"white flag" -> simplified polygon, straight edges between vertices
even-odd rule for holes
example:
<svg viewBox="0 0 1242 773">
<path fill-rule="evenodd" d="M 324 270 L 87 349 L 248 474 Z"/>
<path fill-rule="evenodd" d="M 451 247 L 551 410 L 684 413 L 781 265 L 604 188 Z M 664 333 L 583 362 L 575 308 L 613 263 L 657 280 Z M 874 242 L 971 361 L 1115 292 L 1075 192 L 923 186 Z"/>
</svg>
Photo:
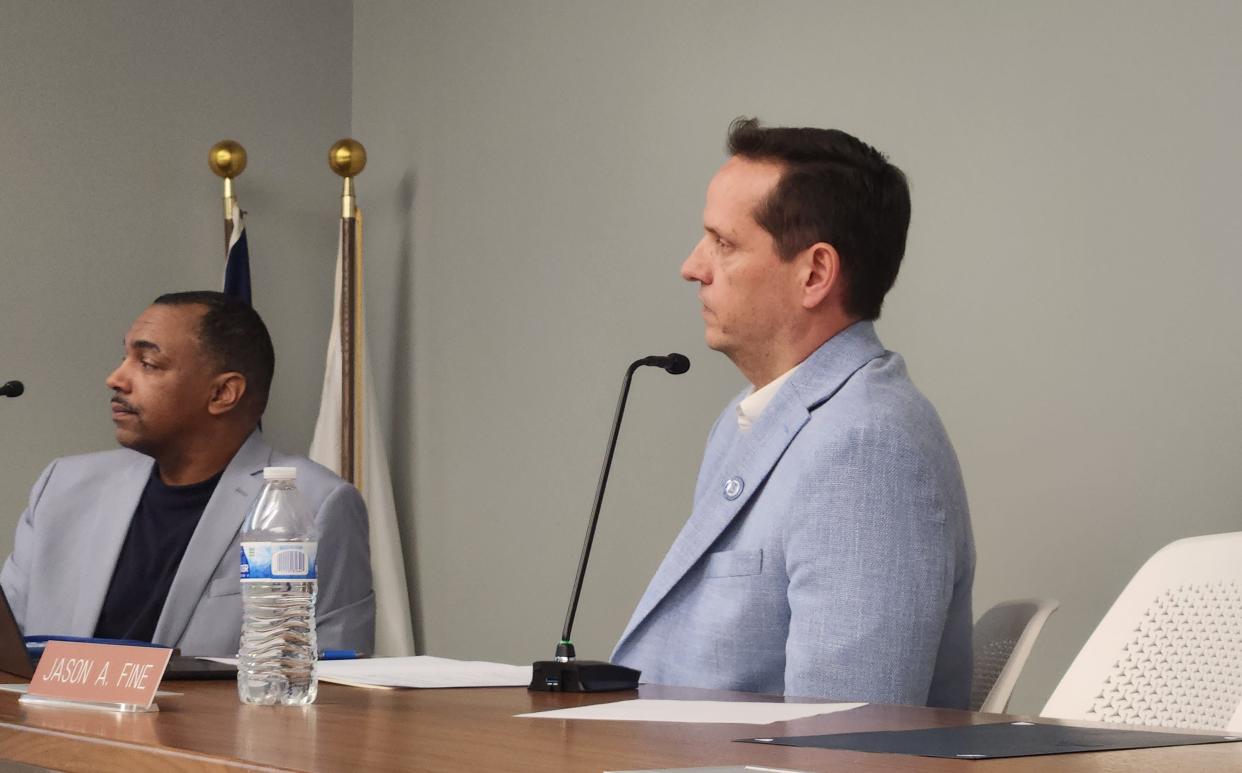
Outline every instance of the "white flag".
<svg viewBox="0 0 1242 773">
<path fill-rule="evenodd" d="M 365 320 L 359 319 L 359 343 L 362 390 L 361 414 L 355 417 L 363 429 L 362 469 L 363 478 L 360 490 L 368 509 L 370 529 L 370 550 L 376 608 L 375 656 L 406 656 L 415 654 L 403 553 L 397 523 L 391 478 L 377 414 L 366 343 Z M 336 269 L 332 328 L 329 339 L 320 408 L 309 455 L 313 460 L 340 474 L 342 409 L 341 294 L 342 257 L 338 248 Z"/>
</svg>

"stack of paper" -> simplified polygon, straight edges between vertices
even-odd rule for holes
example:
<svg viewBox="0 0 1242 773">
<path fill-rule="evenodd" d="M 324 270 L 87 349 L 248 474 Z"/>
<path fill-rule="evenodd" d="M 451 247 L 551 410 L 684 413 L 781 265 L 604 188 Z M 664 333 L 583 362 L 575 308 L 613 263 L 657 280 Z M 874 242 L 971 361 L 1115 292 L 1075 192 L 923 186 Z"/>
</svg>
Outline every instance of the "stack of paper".
<svg viewBox="0 0 1242 773">
<path fill-rule="evenodd" d="M 318 663 L 319 680 L 353 686 L 376 688 L 435 688 L 528 686 L 532 678 L 532 667 L 477 661 L 464 661 L 428 656 L 411 656 L 407 657 L 371 658 L 352 660 L 325 660 Z"/>
<path fill-rule="evenodd" d="M 522 717 L 553 719 L 575 719 L 742 724 L 765 724 L 848 710 L 867 705 L 863 703 L 780 703 L 679 700 L 634 699 L 572 708 L 516 715 Z"/>
</svg>

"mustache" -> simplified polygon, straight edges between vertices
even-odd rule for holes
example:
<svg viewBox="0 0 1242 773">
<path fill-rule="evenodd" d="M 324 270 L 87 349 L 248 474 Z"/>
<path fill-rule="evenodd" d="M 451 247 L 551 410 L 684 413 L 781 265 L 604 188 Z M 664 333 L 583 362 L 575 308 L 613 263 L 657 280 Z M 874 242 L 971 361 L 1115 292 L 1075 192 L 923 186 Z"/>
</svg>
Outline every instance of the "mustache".
<svg viewBox="0 0 1242 773">
<path fill-rule="evenodd" d="M 120 406 L 124 410 L 134 413 L 138 413 L 137 409 L 130 403 L 118 395 L 114 395 L 110 401 L 112 405 Z"/>
</svg>

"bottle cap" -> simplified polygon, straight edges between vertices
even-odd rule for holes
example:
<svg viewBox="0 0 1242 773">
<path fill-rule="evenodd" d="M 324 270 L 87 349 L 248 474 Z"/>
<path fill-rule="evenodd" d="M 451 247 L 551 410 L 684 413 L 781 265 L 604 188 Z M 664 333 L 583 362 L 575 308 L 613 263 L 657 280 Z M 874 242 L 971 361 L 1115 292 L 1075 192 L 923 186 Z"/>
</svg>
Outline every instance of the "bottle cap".
<svg viewBox="0 0 1242 773">
<path fill-rule="evenodd" d="M 281 480 L 295 480 L 297 471 L 295 467 L 265 467 L 263 473 L 264 481 Z"/>
</svg>

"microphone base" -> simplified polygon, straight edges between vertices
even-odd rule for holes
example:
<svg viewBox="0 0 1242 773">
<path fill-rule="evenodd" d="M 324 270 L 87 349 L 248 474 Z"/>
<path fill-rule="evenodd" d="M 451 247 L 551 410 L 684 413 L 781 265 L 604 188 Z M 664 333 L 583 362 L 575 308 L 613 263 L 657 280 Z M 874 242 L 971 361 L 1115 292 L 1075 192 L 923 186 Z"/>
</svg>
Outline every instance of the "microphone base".
<svg viewBox="0 0 1242 773">
<path fill-rule="evenodd" d="M 571 692 L 605 692 L 637 689 L 641 672 L 635 669 L 602 661 L 575 660 L 566 662 L 554 661 L 538 661 L 533 664 L 533 677 L 528 689 L 532 691 Z"/>
</svg>

